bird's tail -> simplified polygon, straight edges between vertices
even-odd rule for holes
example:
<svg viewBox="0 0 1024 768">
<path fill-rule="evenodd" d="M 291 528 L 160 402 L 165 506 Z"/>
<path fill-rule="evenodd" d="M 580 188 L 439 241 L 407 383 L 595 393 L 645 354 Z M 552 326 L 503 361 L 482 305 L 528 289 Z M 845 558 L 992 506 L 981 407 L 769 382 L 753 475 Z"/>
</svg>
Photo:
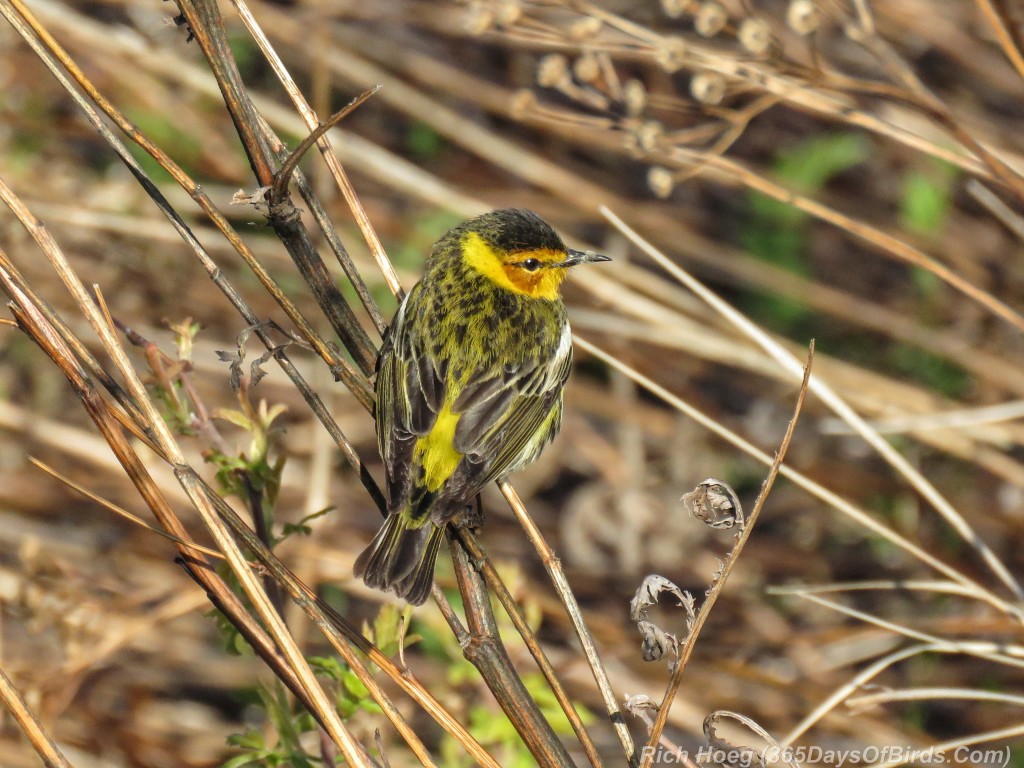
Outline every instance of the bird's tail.
<svg viewBox="0 0 1024 768">
<path fill-rule="evenodd" d="M 429 519 L 416 525 L 406 513 L 392 513 L 387 518 L 378 533 L 357 559 L 353 569 L 355 576 L 360 577 L 370 587 L 382 590 L 390 589 L 411 604 L 419 605 L 425 602 L 430 592 L 436 558 L 444 535 L 444 528 L 434 525 Z"/>
</svg>

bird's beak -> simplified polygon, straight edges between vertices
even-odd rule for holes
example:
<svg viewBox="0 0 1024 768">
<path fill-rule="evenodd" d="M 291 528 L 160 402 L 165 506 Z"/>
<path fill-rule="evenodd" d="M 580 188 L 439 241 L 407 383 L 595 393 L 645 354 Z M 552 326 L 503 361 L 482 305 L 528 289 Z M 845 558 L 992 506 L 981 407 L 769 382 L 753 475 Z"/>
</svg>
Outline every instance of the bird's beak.
<svg viewBox="0 0 1024 768">
<path fill-rule="evenodd" d="M 573 267 L 581 264 L 603 262 L 611 261 L 610 257 L 591 251 L 581 251 L 573 249 L 567 249 L 568 258 L 562 262 L 550 266 L 555 266 L 564 268 Z"/>
</svg>

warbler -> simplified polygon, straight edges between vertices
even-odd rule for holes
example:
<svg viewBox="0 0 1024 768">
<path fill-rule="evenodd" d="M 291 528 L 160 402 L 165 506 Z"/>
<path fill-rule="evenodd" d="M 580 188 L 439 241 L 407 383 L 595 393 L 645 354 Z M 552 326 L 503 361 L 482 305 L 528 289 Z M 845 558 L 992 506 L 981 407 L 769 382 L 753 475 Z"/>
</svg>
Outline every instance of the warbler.
<svg viewBox="0 0 1024 768">
<path fill-rule="evenodd" d="M 431 249 L 421 281 L 406 295 L 384 337 L 376 372 L 376 432 L 386 475 L 389 514 L 377 535 L 356 560 L 353 572 L 372 588 L 389 589 L 416 606 L 429 596 L 435 563 L 447 523 L 464 511 L 485 485 L 506 476 L 536 459 L 561 428 L 563 390 L 572 362 L 571 332 L 559 288 L 569 269 L 583 263 L 609 261 L 608 257 L 567 248 L 553 228 L 532 211 L 504 208 L 479 216 L 448 231 Z"/>
</svg>

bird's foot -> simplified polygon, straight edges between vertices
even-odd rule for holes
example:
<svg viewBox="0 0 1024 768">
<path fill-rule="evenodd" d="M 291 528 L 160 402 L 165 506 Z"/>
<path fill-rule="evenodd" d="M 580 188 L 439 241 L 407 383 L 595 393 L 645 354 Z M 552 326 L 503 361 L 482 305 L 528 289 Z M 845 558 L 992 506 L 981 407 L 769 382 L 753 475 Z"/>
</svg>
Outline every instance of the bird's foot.
<svg viewBox="0 0 1024 768">
<path fill-rule="evenodd" d="M 467 505 L 459 516 L 454 520 L 454 525 L 459 528 L 466 528 L 472 531 L 477 532 L 482 526 L 485 518 L 482 500 L 477 496 L 476 503 Z"/>
</svg>

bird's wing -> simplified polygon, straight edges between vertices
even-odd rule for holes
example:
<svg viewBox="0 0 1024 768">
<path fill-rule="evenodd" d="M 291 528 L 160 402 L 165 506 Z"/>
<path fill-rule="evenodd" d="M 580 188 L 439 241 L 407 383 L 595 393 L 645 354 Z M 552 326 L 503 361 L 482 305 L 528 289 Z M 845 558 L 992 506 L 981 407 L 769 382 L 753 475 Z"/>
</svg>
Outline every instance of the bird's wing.
<svg viewBox="0 0 1024 768">
<path fill-rule="evenodd" d="M 379 449 L 387 472 L 390 505 L 397 505 L 409 498 L 413 454 L 417 439 L 429 433 L 442 406 L 446 389 L 444 368 L 433 361 L 422 338 L 411 331 L 406 320 L 416 287 L 402 303 L 384 338 L 377 364 L 376 397 L 376 429 Z"/>
<path fill-rule="evenodd" d="M 453 404 L 453 411 L 459 414 L 454 441 L 455 450 L 464 455 L 463 469 L 466 485 L 478 489 L 490 482 L 512 472 L 534 459 L 557 431 L 561 415 L 561 393 L 569 374 L 572 360 L 571 334 L 566 324 L 554 357 L 505 369 L 495 376 L 474 380 L 458 395 Z"/>
<path fill-rule="evenodd" d="M 413 316 L 415 297 L 412 293 L 404 301 L 386 337 L 378 362 L 377 383 L 377 436 L 387 473 L 389 502 L 393 512 L 403 508 L 421 490 L 413 486 L 420 475 L 416 450 L 419 439 L 430 435 L 440 413 L 447 406 L 457 418 L 451 447 L 461 456 L 445 482 L 437 512 L 443 519 L 452 513 L 449 503 L 464 503 L 488 483 L 514 471 L 535 458 L 556 432 L 561 418 L 561 393 L 572 363 L 571 335 L 566 324 L 555 353 L 487 372 L 479 371 L 468 376 L 468 383 L 448 398 L 448 366 L 436 360 L 430 351 L 431 341 L 414 331 L 406 316 Z"/>
</svg>

